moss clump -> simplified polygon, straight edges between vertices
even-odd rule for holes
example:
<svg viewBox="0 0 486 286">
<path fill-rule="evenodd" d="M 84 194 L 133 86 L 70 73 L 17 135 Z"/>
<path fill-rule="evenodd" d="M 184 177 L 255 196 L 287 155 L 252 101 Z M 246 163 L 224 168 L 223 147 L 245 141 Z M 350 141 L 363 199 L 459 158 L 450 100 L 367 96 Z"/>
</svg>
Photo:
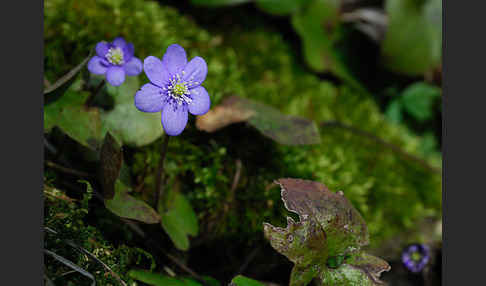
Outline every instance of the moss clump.
<svg viewBox="0 0 486 286">
<path fill-rule="evenodd" d="M 408 160 L 371 140 L 339 128 L 321 126 L 322 143 L 314 146 L 292 147 L 278 145 L 264 138 L 257 132 L 243 124 L 229 127 L 212 134 L 198 132 L 191 121 L 184 134 L 171 142 L 166 164 L 170 184 L 180 181 L 183 190 L 191 200 L 207 230 L 217 236 L 230 236 L 249 241 L 262 236 L 262 222 L 283 223 L 284 218 L 278 190 L 270 184 L 279 177 L 295 177 L 320 181 L 334 191 L 342 190 L 364 217 L 369 227 L 372 245 L 376 246 L 393 235 L 413 228 L 415 224 L 425 217 L 441 217 L 441 177 Z M 45 65 L 47 77 L 52 80 L 60 76 L 78 63 L 98 41 L 111 39 L 119 35 L 134 43 L 136 56 L 142 59 L 149 55 L 161 56 L 168 45 L 177 42 L 187 49 L 189 57 L 202 56 L 208 63 L 208 77 L 204 84 L 211 96 L 213 107 L 225 96 L 235 94 L 260 101 L 278 108 L 283 112 L 310 118 L 317 122 L 335 120 L 358 127 L 396 145 L 417 156 L 422 139 L 412 135 L 404 128 L 387 122 L 370 96 L 356 91 L 344 85 L 337 85 L 320 79 L 300 66 L 292 49 L 279 33 L 267 27 L 245 27 L 227 31 L 222 30 L 206 31 L 172 8 L 148 1 L 103 0 L 72 1 L 46 0 L 45 5 Z M 132 165 L 132 172 L 141 188 L 152 189 L 160 141 L 152 145 L 136 150 Z M 242 161 L 242 175 L 236 189 L 231 188 L 237 159 Z M 431 164 L 440 165 L 439 161 L 429 160 Z"/>
<path fill-rule="evenodd" d="M 128 283 L 133 282 L 127 274 L 132 266 L 155 268 L 155 262 L 151 255 L 142 249 L 130 247 L 123 244 L 115 246 L 103 237 L 97 228 L 84 223 L 85 217 L 88 213 L 88 203 L 92 196 L 89 191 L 84 195 L 82 200 L 77 201 L 67 196 L 64 192 L 46 184 L 44 188 L 45 204 L 45 218 L 44 225 L 46 229 L 44 239 L 44 248 L 53 252 L 66 259 L 71 261 L 94 276 L 98 285 L 118 285 L 119 283 L 107 269 L 103 268 L 97 261 L 73 247 L 70 243 L 82 247 L 104 263 L 123 280 Z M 56 284 L 69 285 L 91 285 L 91 280 L 79 273 L 61 276 L 67 272 L 73 270 L 50 256 L 45 255 L 46 276 L 55 279 Z"/>
</svg>

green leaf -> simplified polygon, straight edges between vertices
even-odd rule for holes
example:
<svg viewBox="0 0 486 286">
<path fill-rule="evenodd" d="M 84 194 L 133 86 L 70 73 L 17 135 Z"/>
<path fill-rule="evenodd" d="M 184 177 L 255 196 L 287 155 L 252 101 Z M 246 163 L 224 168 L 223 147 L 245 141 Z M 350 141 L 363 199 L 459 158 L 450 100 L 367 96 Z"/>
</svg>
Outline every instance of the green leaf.
<svg viewBox="0 0 486 286">
<path fill-rule="evenodd" d="M 191 0 L 191 3 L 195 5 L 214 6 L 230 5 L 234 5 L 244 3 L 252 1 L 250 0 Z"/>
<path fill-rule="evenodd" d="M 362 92 L 367 93 L 366 89 L 360 84 L 350 72 L 341 59 L 335 46 L 343 34 L 343 29 L 340 20 L 340 10 L 339 6 L 340 2 L 336 0 L 314 0 L 308 5 L 304 5 L 305 7 L 292 14 L 291 22 L 293 27 L 302 40 L 304 58 L 307 64 L 312 69 L 318 72 L 328 72 L 332 73 L 345 81 L 354 88 Z"/>
<path fill-rule="evenodd" d="M 201 130 L 212 132 L 233 123 L 246 121 L 257 129 L 264 135 L 274 140 L 279 143 L 287 145 L 294 145 L 317 144 L 320 142 L 320 136 L 316 124 L 312 121 L 299 117 L 284 115 L 274 108 L 254 101 L 235 96 L 232 96 L 225 99 L 221 105 L 217 106 L 204 115 L 197 118 L 196 126 Z"/>
<path fill-rule="evenodd" d="M 157 286 L 202 286 L 201 283 L 193 279 L 184 277 L 180 278 L 170 277 L 166 275 L 152 272 L 145 270 L 141 270 L 133 269 L 128 272 L 129 276 L 134 279 L 150 285 Z M 203 276 L 203 280 L 205 280 L 208 286 L 219 286 L 220 282 L 211 277 L 207 276 Z"/>
<path fill-rule="evenodd" d="M 291 276 L 290 286 L 307 285 L 314 277 L 320 281 L 319 285 L 376 285 L 382 283 L 378 278 L 381 272 L 390 270 L 387 262 L 381 259 L 362 252 L 360 248 L 368 244 L 369 240 L 366 224 L 361 216 L 344 196 L 342 192 L 334 193 L 321 183 L 297 179 L 280 179 L 276 181 L 281 187 L 281 196 L 287 210 L 298 214 L 300 221 L 296 222 L 291 218 L 287 216 L 287 228 L 276 227 L 264 222 L 264 234 L 274 249 L 284 255 L 295 264 Z"/>
<path fill-rule="evenodd" d="M 198 219 L 192 207 L 189 202 L 185 197 L 185 196 L 176 191 L 171 191 L 167 200 L 167 205 L 161 208 L 160 217 L 161 215 L 161 224 L 163 228 L 169 236 L 177 248 L 183 250 L 189 250 L 189 242 L 188 235 L 195 236 L 198 234 Z"/>
<path fill-rule="evenodd" d="M 432 110 L 435 99 L 441 95 L 441 89 L 423 82 L 419 82 L 411 85 L 404 90 L 402 94 L 401 102 L 405 110 L 411 115 L 419 121 L 424 121 L 430 118 L 433 114 L 433 110 Z"/>
<path fill-rule="evenodd" d="M 85 100 L 89 97 L 89 92 L 77 91 L 74 87 L 70 87 L 63 96 L 56 101 L 44 107 L 44 130 L 47 131 L 56 126 L 60 128 L 67 135 L 78 142 L 82 145 L 94 150 L 97 149 L 102 138 L 102 130 L 100 113 L 97 108 L 89 108 L 84 105 Z"/>
<path fill-rule="evenodd" d="M 107 92 L 114 98 L 115 104 L 114 109 L 107 112 L 102 112 L 103 133 L 110 131 L 115 138 L 119 138 L 124 144 L 138 147 L 150 144 L 160 137 L 163 133 L 161 122 L 161 112 L 151 113 L 146 113 L 138 110 L 134 104 L 134 95 L 142 85 L 140 83 L 138 77 L 127 77 L 125 81 L 121 86 L 115 87 L 108 85 Z"/>
<path fill-rule="evenodd" d="M 442 55 L 442 6 L 440 0 L 417 1 L 413 0 L 388 0 L 385 7 L 389 20 L 388 28 L 382 46 L 382 54 L 386 67 L 393 71 L 413 76 L 417 75 L 421 75 L 427 71 L 436 67 L 440 64 Z"/>
<path fill-rule="evenodd" d="M 261 9 L 271 14 L 284 15 L 292 13 L 297 11 L 301 7 L 305 4 L 311 0 L 256 0 L 256 5 Z"/>
<path fill-rule="evenodd" d="M 396 100 L 396 99 L 389 104 L 385 112 L 385 115 L 391 122 L 398 123 L 396 124 L 401 123 L 402 119 L 402 104 L 400 100 Z"/>
<path fill-rule="evenodd" d="M 171 277 L 165 275 L 144 270 L 130 270 L 128 273 L 129 276 L 134 279 L 150 285 L 157 286 L 201 286 L 200 283 L 188 278 L 182 279 Z"/>
<path fill-rule="evenodd" d="M 105 207 L 115 214 L 121 217 L 131 219 L 137 220 L 145 223 L 152 224 L 160 222 L 160 217 L 155 210 L 142 200 L 137 199 L 132 196 L 128 194 L 129 188 L 126 186 L 118 179 L 115 184 L 115 196 L 111 199 L 105 199 Z"/>
<path fill-rule="evenodd" d="M 264 286 L 264 284 L 258 281 L 241 275 L 238 275 L 232 279 L 230 285 L 231 286 Z"/>
<path fill-rule="evenodd" d="M 45 106 L 52 102 L 60 98 L 69 88 L 73 84 L 76 77 L 81 70 L 87 63 L 93 54 L 91 52 L 83 61 L 65 75 L 59 79 L 53 84 L 48 87 L 44 90 Z"/>
<path fill-rule="evenodd" d="M 311 68 L 319 72 L 334 71 L 338 66 L 337 58 L 334 52 L 333 47 L 334 41 L 337 37 L 339 33 L 339 8 L 338 1 L 330 0 L 315 0 L 304 9 L 292 15 L 292 25 L 302 39 L 304 56 L 307 63 Z"/>
</svg>

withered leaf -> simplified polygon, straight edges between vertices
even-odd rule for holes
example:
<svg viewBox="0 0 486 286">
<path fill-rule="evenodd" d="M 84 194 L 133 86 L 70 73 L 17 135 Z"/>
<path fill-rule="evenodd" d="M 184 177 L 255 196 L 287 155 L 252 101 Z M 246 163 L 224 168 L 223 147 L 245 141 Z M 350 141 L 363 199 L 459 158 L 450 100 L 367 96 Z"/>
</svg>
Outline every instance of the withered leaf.
<svg viewBox="0 0 486 286">
<path fill-rule="evenodd" d="M 247 99 L 236 96 L 232 96 L 225 99 L 221 105 L 217 106 L 204 115 L 197 117 L 196 126 L 198 129 L 210 132 L 216 131 L 230 124 L 241 122 L 247 122 L 258 130 L 264 135 L 282 144 L 290 145 L 318 144 L 320 140 L 319 132 L 315 123 L 307 119 L 283 114 L 275 108 Z"/>
<path fill-rule="evenodd" d="M 130 195 L 130 187 L 124 183 L 120 175 L 123 165 L 123 160 L 122 149 L 114 137 L 109 133 L 107 133 L 100 151 L 101 169 L 101 181 L 103 186 L 104 196 L 104 202 L 107 209 L 119 216 L 125 218 L 132 219 L 151 224 L 160 222 L 160 217 L 158 213 L 144 201 Z"/>
<path fill-rule="evenodd" d="M 342 192 L 334 193 L 321 183 L 312 181 L 286 178 L 275 181 L 281 186 L 281 196 L 287 210 L 298 214 L 300 221 L 296 222 L 288 216 L 288 223 L 286 228 L 276 227 L 264 222 L 264 235 L 270 242 L 273 248 L 284 255 L 295 264 L 292 272 L 290 286 L 306 285 L 314 278 L 320 281 L 320 285 L 383 285 L 379 278 L 381 272 L 391 269 L 386 261 L 361 251 L 361 247 L 369 244 L 369 237 L 365 221 L 353 206 L 344 196 Z"/>
<path fill-rule="evenodd" d="M 103 188 L 103 194 L 105 199 L 110 199 L 114 197 L 115 193 L 115 182 L 119 176 L 123 161 L 123 153 L 121 148 L 117 142 L 109 132 L 105 136 L 100 152 L 101 174 L 101 180 Z"/>
<path fill-rule="evenodd" d="M 201 130 L 209 132 L 213 132 L 218 130 L 230 124 L 242 122 L 246 121 L 255 114 L 255 111 L 245 107 L 243 100 L 237 96 L 232 96 L 227 98 L 219 105 L 209 110 L 206 114 L 197 117 L 196 122 L 196 127 Z"/>
</svg>

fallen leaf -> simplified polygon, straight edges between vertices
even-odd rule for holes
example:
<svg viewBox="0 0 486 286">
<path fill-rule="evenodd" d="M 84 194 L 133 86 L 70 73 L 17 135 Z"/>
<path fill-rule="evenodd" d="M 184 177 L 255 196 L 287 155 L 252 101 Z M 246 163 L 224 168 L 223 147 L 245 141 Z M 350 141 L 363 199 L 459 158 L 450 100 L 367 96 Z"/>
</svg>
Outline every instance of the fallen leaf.
<svg viewBox="0 0 486 286">
<path fill-rule="evenodd" d="M 365 222 L 361 216 L 344 196 L 343 192 L 334 193 L 321 183 L 312 181 L 286 178 L 275 181 L 281 186 L 281 196 L 287 210 L 298 214 L 300 221 L 296 222 L 291 218 L 287 216 L 287 228 L 276 227 L 264 222 L 264 234 L 274 249 L 284 255 L 295 264 L 291 274 L 290 286 L 306 285 L 314 278 L 320 281 L 320 285 L 383 285 L 379 278 L 381 272 L 391 269 L 386 261 L 363 252 L 361 248 L 369 243 L 369 237 Z"/>
<path fill-rule="evenodd" d="M 258 130 L 264 135 L 284 145 L 295 145 L 316 144 L 320 143 L 320 137 L 317 127 L 314 122 L 304 118 L 286 115 L 281 113 L 275 108 L 250 100 L 236 96 L 232 96 L 225 99 L 221 105 L 217 106 L 204 115 L 197 117 L 196 128 L 209 132 L 213 132 L 233 123 L 242 122 L 247 122 Z"/>
</svg>

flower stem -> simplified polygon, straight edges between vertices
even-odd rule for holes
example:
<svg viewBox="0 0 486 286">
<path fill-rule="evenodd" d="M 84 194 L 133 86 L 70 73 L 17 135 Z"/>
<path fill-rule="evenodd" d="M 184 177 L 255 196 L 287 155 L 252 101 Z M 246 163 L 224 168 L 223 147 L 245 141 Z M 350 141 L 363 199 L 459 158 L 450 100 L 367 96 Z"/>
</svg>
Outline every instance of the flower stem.
<svg viewBox="0 0 486 286">
<path fill-rule="evenodd" d="M 159 199 L 163 196 L 164 189 L 163 185 L 164 173 L 164 163 L 168 147 L 169 140 L 171 136 L 164 134 L 163 142 L 162 144 L 159 163 L 156 180 L 155 204 L 155 208 L 158 210 L 159 203 Z"/>
<path fill-rule="evenodd" d="M 105 84 L 105 80 L 103 79 L 96 87 L 93 93 L 92 92 L 86 101 L 85 104 L 87 106 L 91 106 L 93 101 L 96 97 Z"/>
</svg>

